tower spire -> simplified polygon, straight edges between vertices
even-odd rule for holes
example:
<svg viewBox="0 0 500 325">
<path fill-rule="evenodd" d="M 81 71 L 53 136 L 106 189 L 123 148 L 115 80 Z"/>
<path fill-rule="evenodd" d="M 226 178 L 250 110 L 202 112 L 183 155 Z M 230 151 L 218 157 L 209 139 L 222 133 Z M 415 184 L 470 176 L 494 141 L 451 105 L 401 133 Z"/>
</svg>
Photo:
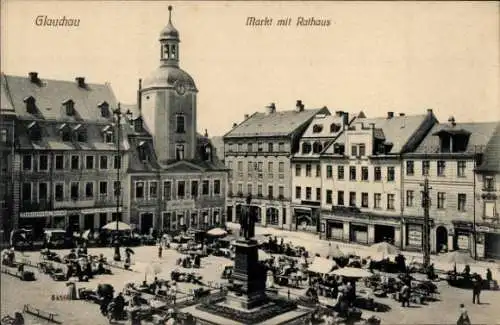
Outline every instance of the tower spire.
<svg viewBox="0 0 500 325">
<path fill-rule="evenodd" d="M 172 9 L 173 9 L 171 5 L 168 6 L 169 14 L 169 23 L 171 23 L 171 21 Z"/>
</svg>

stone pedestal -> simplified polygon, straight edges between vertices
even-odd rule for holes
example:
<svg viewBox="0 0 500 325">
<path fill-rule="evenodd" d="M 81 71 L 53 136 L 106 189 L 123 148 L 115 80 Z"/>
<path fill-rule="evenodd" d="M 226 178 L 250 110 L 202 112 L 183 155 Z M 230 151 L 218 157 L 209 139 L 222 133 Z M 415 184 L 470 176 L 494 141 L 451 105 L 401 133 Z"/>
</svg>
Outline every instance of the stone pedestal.
<svg viewBox="0 0 500 325">
<path fill-rule="evenodd" d="M 266 302 L 265 287 L 265 277 L 264 270 L 258 260 L 258 245 L 257 241 L 251 239 L 249 240 L 238 240 L 235 244 L 236 251 L 234 268 L 232 278 L 235 290 L 227 297 L 234 302 L 238 302 L 241 308 L 250 309 L 260 306 Z"/>
</svg>

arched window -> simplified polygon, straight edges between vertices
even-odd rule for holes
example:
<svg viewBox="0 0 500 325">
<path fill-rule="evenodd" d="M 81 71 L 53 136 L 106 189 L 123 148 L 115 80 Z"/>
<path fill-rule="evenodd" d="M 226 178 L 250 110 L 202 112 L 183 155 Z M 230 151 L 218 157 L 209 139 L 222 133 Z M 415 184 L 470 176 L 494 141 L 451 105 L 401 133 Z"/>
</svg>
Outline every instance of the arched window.
<svg viewBox="0 0 500 325">
<path fill-rule="evenodd" d="M 323 146 L 319 141 L 315 141 L 317 142 L 314 142 L 313 147 L 313 153 L 320 153 L 322 151 L 323 147 Z"/>
<path fill-rule="evenodd" d="M 310 153 L 312 148 L 311 149 L 311 144 L 308 142 L 304 142 L 302 145 L 302 153 L 305 154 L 306 154 Z"/>
</svg>

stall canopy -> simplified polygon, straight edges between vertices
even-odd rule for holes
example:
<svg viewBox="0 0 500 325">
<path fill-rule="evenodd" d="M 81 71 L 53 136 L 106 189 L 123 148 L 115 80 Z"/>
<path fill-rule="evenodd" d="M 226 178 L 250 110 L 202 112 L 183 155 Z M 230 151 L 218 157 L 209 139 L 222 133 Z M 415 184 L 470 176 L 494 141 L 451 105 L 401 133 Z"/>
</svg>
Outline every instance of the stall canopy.
<svg viewBox="0 0 500 325">
<path fill-rule="evenodd" d="M 400 251 L 397 247 L 386 242 L 381 242 L 370 246 L 370 251 L 377 253 L 380 253 L 386 256 L 391 255 L 396 255 L 400 253 Z"/>
<path fill-rule="evenodd" d="M 335 268 L 337 267 L 336 261 L 328 259 L 319 257 L 315 257 L 312 264 L 308 267 L 308 271 L 311 272 L 323 274 L 326 274 L 330 272 Z"/>
<path fill-rule="evenodd" d="M 214 228 L 207 231 L 207 235 L 217 237 L 221 237 L 227 235 L 227 231 L 221 228 Z"/>
<path fill-rule="evenodd" d="M 317 251 L 319 255 L 323 257 L 338 258 L 343 257 L 346 255 L 339 249 L 338 245 L 332 245 L 330 242 L 329 245 L 324 247 L 323 247 Z"/>
<path fill-rule="evenodd" d="M 336 275 L 353 278 L 360 278 L 369 277 L 373 274 L 365 270 L 358 268 L 349 267 L 345 267 L 333 271 L 331 274 Z"/>
<path fill-rule="evenodd" d="M 454 264 L 466 264 L 473 263 L 475 262 L 473 258 L 469 255 L 465 253 L 458 251 L 452 251 L 454 252 L 450 252 L 438 257 L 437 261 L 441 263 Z"/>
<path fill-rule="evenodd" d="M 131 229 L 130 225 L 120 221 L 117 223 L 116 221 L 113 221 L 109 223 L 102 227 L 102 229 L 111 230 L 116 230 L 118 229 L 120 231 L 130 231 Z M 118 224 L 118 227 L 117 225 Z"/>
</svg>

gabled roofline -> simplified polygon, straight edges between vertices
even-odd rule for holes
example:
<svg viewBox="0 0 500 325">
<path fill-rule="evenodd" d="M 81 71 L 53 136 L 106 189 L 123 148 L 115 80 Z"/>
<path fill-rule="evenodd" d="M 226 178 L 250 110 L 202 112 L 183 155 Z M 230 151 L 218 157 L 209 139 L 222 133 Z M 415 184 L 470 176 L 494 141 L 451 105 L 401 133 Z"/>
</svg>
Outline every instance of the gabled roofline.
<svg viewBox="0 0 500 325">
<path fill-rule="evenodd" d="M 185 164 L 189 166 L 199 170 L 200 171 L 205 171 L 205 169 L 200 166 L 197 165 L 186 160 L 181 160 L 173 163 L 164 167 L 163 169 L 166 170 L 170 169 L 177 166 Z"/>
</svg>

